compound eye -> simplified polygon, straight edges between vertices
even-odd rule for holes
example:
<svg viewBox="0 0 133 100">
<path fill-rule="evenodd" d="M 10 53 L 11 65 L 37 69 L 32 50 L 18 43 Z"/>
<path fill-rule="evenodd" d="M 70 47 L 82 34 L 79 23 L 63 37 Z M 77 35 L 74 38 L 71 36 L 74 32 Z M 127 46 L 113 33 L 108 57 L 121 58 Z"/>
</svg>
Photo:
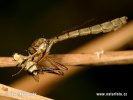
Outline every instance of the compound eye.
<svg viewBox="0 0 133 100">
<path fill-rule="evenodd" d="M 31 47 L 28 49 L 28 50 L 30 54 L 34 54 L 36 51 L 37 50 Z"/>
<path fill-rule="evenodd" d="M 35 47 L 39 47 L 42 43 L 46 42 L 46 39 L 44 38 L 41 38 L 37 39 L 37 40 L 33 42 L 33 46 Z"/>
</svg>

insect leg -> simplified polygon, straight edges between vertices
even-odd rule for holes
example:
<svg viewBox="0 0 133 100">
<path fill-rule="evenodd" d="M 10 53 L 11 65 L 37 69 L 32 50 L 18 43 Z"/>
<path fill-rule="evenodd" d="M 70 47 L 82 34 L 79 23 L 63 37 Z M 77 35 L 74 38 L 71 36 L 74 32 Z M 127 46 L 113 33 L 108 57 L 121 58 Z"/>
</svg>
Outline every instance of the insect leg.
<svg viewBox="0 0 133 100">
<path fill-rule="evenodd" d="M 53 40 L 50 40 L 50 43 L 49 41 L 48 46 L 46 50 L 46 54 L 44 55 L 48 55 L 53 44 L 54 44 Z"/>
<path fill-rule="evenodd" d="M 63 75 L 65 74 L 61 71 L 53 68 L 43 68 L 42 71 L 49 73 L 57 74 L 59 75 Z"/>
<path fill-rule="evenodd" d="M 12 77 L 13 77 L 19 74 L 24 68 L 23 66 L 18 72 L 12 75 Z"/>
<path fill-rule="evenodd" d="M 13 77 L 20 73 L 26 66 L 24 66 L 22 67 L 22 65 L 23 64 L 27 61 L 26 60 L 25 58 L 24 61 L 21 63 L 19 63 L 15 66 L 21 66 L 22 68 L 20 70 L 16 73 L 11 76 Z"/>
<path fill-rule="evenodd" d="M 56 67 L 60 70 L 68 70 L 68 68 L 62 64 L 59 63 L 55 61 L 48 57 L 47 58 L 47 59 L 52 65 Z"/>
</svg>

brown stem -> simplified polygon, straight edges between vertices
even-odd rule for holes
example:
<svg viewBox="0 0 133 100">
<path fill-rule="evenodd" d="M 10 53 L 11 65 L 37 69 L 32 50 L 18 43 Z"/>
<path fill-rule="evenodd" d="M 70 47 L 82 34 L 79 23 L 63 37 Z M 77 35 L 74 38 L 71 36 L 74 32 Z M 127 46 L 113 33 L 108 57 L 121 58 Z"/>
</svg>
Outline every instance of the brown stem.
<svg viewBox="0 0 133 100">
<path fill-rule="evenodd" d="M 105 65 L 120 64 L 133 64 L 133 51 L 118 51 L 106 52 L 102 54 L 101 55 L 100 51 L 98 52 L 94 52 L 86 54 L 61 54 L 57 55 L 59 54 L 48 55 L 48 57 L 49 57 L 55 61 L 65 65 L 67 66 L 68 65 Z M 4 67 L 11 66 L 11 67 L 15 66 L 17 62 L 14 61 L 13 62 L 12 57 L 0 57 L 0 67 Z M 41 63 L 45 63 L 46 58 L 40 62 Z"/>
<path fill-rule="evenodd" d="M 12 57 L 0 57 L 0 67 L 13 67 L 17 65 L 17 63 L 18 62 L 14 61 Z"/>
<path fill-rule="evenodd" d="M 96 65 L 94 66 L 101 65 L 107 65 L 122 64 L 133 64 L 133 51 L 118 51 L 106 52 L 102 54 L 101 55 L 100 51 L 98 52 L 94 52 L 86 54 L 67 54 L 53 55 L 49 55 L 49 57 L 55 61 L 56 61 L 67 66 L 70 65 Z M 44 61 L 45 59 L 40 62 L 42 63 L 46 62 Z"/>
<path fill-rule="evenodd" d="M 2 84 L 0 84 L 0 96 L 3 96 L 13 98 L 19 100 L 52 100 L 52 99 L 40 96 L 35 93 L 31 93 L 16 89 L 13 88 Z"/>
</svg>

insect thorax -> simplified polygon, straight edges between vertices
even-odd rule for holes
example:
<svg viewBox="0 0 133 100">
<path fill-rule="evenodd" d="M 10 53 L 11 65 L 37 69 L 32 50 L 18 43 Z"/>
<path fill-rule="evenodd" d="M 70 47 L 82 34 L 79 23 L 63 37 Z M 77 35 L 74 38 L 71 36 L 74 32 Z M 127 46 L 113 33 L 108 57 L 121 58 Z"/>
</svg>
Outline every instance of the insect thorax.
<svg viewBox="0 0 133 100">
<path fill-rule="evenodd" d="M 48 43 L 47 39 L 43 38 L 38 38 L 40 39 L 35 40 L 29 48 L 28 50 L 30 54 L 33 54 L 38 51 L 38 50 L 43 48 L 43 50 L 45 50 L 47 45 L 47 41 Z"/>
</svg>

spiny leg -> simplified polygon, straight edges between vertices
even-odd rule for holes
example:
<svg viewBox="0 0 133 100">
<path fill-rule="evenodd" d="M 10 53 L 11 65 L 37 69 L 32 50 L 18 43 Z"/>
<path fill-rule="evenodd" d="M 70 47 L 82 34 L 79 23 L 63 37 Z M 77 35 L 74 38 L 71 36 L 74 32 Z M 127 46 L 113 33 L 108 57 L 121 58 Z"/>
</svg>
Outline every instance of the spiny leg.
<svg viewBox="0 0 133 100">
<path fill-rule="evenodd" d="M 26 64 L 27 58 L 23 58 L 22 56 L 23 60 L 22 62 L 17 64 L 16 66 L 18 67 L 22 67 L 18 72 L 12 75 L 12 77 L 13 77 L 20 73 L 26 66 L 24 66 L 25 62 Z M 15 58 L 14 59 L 16 62 Z"/>
<path fill-rule="evenodd" d="M 50 50 L 53 44 L 54 44 L 53 40 L 49 40 L 48 45 L 48 47 L 46 49 L 45 55 L 48 55 L 50 52 Z"/>
<path fill-rule="evenodd" d="M 60 75 L 64 75 L 64 73 L 62 71 L 52 67 L 49 67 L 45 68 L 40 69 L 44 72 L 56 74 Z"/>
<path fill-rule="evenodd" d="M 57 70 L 68 70 L 68 68 L 62 64 L 59 63 L 55 61 L 48 57 L 46 59 L 55 67 L 59 69 Z"/>
<path fill-rule="evenodd" d="M 61 75 L 65 74 L 63 72 L 63 70 L 68 70 L 66 69 L 68 68 L 63 65 L 58 63 L 51 59 L 47 56 L 46 55 L 44 59 L 43 57 L 43 61 L 45 58 L 45 61 L 47 61 L 51 64 L 46 66 L 44 64 L 42 65 L 39 66 L 41 67 L 38 67 L 40 73 L 43 72 L 51 73 Z M 41 64 L 41 60 L 37 63 L 39 64 L 40 63 Z M 47 67 L 50 66 L 52 67 Z"/>
</svg>

